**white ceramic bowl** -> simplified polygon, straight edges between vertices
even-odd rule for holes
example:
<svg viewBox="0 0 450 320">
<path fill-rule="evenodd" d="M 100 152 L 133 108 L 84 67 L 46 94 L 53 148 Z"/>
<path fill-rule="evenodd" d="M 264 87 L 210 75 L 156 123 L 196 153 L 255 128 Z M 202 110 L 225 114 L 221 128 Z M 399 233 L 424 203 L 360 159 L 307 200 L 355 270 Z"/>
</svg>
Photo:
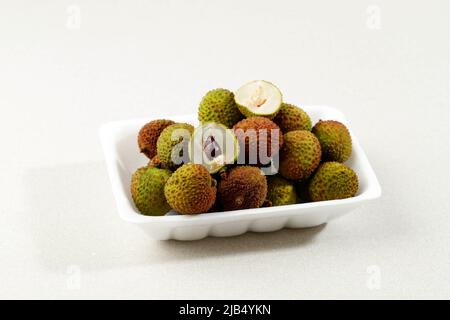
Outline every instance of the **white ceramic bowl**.
<svg viewBox="0 0 450 320">
<path fill-rule="evenodd" d="M 165 216 L 157 217 L 141 215 L 134 206 L 130 192 L 130 181 L 132 173 L 138 168 L 148 163 L 148 159 L 138 151 L 137 142 L 137 134 L 141 127 L 152 119 L 138 119 L 114 122 L 103 125 L 100 129 L 100 137 L 105 156 L 106 164 L 118 210 L 122 219 L 137 224 L 153 238 L 160 240 L 198 240 L 208 236 L 221 237 L 236 236 L 250 231 L 255 232 L 272 232 L 284 228 L 304 228 L 318 226 L 347 213 L 366 202 L 373 200 L 381 196 L 381 189 L 375 174 L 364 152 L 352 132 L 353 152 L 347 164 L 358 174 L 360 186 L 357 196 L 349 199 L 300 204 L 287 206 L 214 213 L 190 216 L 185 216 L 170 212 Z M 348 125 L 347 121 L 341 112 L 333 108 L 322 106 L 304 107 L 315 124 L 319 119 L 326 120 L 336 120 Z M 175 121 L 190 123 L 194 125 L 198 124 L 196 115 L 169 118 Z"/>
</svg>

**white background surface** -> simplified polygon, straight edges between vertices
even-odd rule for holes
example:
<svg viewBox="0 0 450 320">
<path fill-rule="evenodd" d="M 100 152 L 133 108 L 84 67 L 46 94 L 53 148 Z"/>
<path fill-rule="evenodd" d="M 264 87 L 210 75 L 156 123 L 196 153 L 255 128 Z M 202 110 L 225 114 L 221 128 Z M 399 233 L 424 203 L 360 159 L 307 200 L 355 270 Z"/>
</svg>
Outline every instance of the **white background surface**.
<svg viewBox="0 0 450 320">
<path fill-rule="evenodd" d="M 450 298 L 450 212 L 449 199 L 450 43 L 448 39 L 450 5 L 448 1 L 176 1 L 0 1 L 0 257 L 0 298 L 338 298 Z M 233 89 L 252 79 L 270 79 L 283 90 L 286 100 L 300 105 L 329 104 L 344 111 L 378 175 L 384 193 L 381 199 L 323 227 L 307 230 L 286 230 L 271 234 L 250 234 L 230 239 L 208 239 L 193 243 L 157 242 L 148 239 L 137 227 L 121 221 L 117 215 L 97 135 L 98 126 L 112 120 L 192 113 L 208 88 L 225 87 Z M 377 10 L 381 19 L 377 25 Z"/>
</svg>

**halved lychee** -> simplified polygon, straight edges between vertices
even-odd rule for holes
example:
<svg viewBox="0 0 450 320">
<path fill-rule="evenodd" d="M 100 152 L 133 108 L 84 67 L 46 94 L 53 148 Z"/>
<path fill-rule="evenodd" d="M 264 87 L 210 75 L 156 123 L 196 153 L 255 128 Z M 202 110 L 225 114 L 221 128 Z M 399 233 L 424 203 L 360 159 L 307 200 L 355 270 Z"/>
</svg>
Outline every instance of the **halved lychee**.
<svg viewBox="0 0 450 320">
<path fill-rule="evenodd" d="M 239 145 L 238 140 L 233 131 L 220 124 L 214 123 L 206 123 L 196 129 L 195 130 L 190 143 L 189 153 L 191 162 L 203 165 L 212 175 L 218 172 L 227 165 L 230 165 L 235 163 L 239 156 Z"/>
<path fill-rule="evenodd" d="M 276 116 L 282 105 L 282 95 L 280 90 L 272 83 L 262 80 L 257 80 L 246 84 L 239 88 L 235 93 L 235 101 L 241 113 L 247 117 L 260 116 L 266 117 L 272 119 Z"/>
</svg>

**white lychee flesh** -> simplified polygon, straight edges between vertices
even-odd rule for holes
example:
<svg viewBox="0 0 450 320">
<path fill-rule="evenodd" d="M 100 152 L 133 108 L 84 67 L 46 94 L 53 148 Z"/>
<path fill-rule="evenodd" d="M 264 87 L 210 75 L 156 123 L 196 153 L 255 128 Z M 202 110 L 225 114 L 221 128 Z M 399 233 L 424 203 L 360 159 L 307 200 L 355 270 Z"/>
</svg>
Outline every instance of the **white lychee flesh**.
<svg viewBox="0 0 450 320">
<path fill-rule="evenodd" d="M 243 113 L 247 116 L 249 115 L 260 116 L 268 116 L 275 115 L 280 109 L 282 102 L 282 95 L 279 89 L 271 83 L 263 80 L 257 80 L 246 84 L 238 89 L 235 93 L 235 101 L 240 107 L 245 109 Z"/>
</svg>

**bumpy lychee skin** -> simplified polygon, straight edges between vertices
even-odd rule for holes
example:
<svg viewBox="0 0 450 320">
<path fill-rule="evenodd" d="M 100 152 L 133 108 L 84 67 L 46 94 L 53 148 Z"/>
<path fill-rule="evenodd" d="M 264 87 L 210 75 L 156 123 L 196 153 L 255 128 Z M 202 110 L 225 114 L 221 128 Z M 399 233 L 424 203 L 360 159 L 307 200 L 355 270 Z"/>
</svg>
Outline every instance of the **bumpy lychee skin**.
<svg viewBox="0 0 450 320">
<path fill-rule="evenodd" d="M 342 199 L 354 197 L 358 190 L 359 184 L 357 175 L 352 169 L 338 162 L 326 162 L 321 165 L 310 181 L 308 191 L 309 191 L 309 195 L 312 201 L 321 201 Z"/>
<path fill-rule="evenodd" d="M 272 206 L 279 206 L 297 204 L 297 196 L 294 182 L 285 179 L 277 175 L 268 177 L 268 194 L 267 199 L 271 202 Z"/>
<path fill-rule="evenodd" d="M 236 123 L 240 121 L 243 117 L 238 108 L 235 102 L 233 93 L 226 89 L 215 89 L 208 92 L 202 99 L 200 103 L 198 115 L 199 121 L 202 123 L 207 123 L 212 122 L 224 125 L 228 128 L 232 128 Z"/>
<path fill-rule="evenodd" d="M 234 167 L 230 172 L 224 174 L 219 184 L 219 199 L 225 211 L 237 210 L 255 208 L 260 208 L 265 202 L 267 195 L 268 187 L 266 177 L 259 168 L 247 166 Z"/>
<path fill-rule="evenodd" d="M 140 151 L 144 154 L 150 159 L 154 158 L 157 153 L 157 141 L 160 135 L 164 129 L 173 124 L 176 123 L 170 120 L 156 120 L 150 122 L 143 126 L 139 132 L 138 139 L 138 144 Z"/>
<path fill-rule="evenodd" d="M 274 121 L 281 129 L 284 134 L 292 131 L 301 130 L 311 131 L 312 127 L 312 123 L 310 118 L 308 114 L 302 109 L 296 106 L 291 104 L 283 103 L 279 112 L 274 120 Z"/>
<path fill-rule="evenodd" d="M 194 130 L 194 127 L 188 124 L 181 123 L 183 124 L 173 124 L 164 129 L 157 141 L 157 154 L 162 167 L 168 168 L 173 171 L 180 167 L 182 165 L 189 162 L 189 145 L 192 134 Z M 176 155 L 178 159 L 181 163 L 175 163 L 172 155 Z"/>
<path fill-rule="evenodd" d="M 334 161 L 343 163 L 350 158 L 352 151 L 352 140 L 349 132 L 346 126 L 338 121 L 329 120 L 327 121 L 319 121 L 312 130 L 320 142 L 322 150 L 322 161 Z"/>
<path fill-rule="evenodd" d="M 131 188 L 131 192 L 132 198 L 138 210 L 145 215 L 160 216 L 165 214 L 171 210 L 171 209 L 164 196 L 164 187 L 171 175 L 171 171 L 150 167 L 144 167 L 139 169 L 132 175 Z"/>
<path fill-rule="evenodd" d="M 270 119 L 263 117 L 250 117 L 239 122 L 233 127 L 235 134 L 239 140 L 240 150 L 239 164 L 262 165 L 266 165 L 271 161 L 264 161 L 278 154 L 283 145 L 283 134 L 279 127 Z M 267 159 L 261 158 L 262 153 Z"/>
<path fill-rule="evenodd" d="M 280 172 L 283 177 L 289 180 L 300 180 L 308 178 L 320 164 L 321 156 L 321 148 L 318 139 L 311 133 L 307 131 L 292 131 L 284 135 L 284 145 L 280 155 Z"/>
<path fill-rule="evenodd" d="M 215 202 L 217 191 L 216 182 L 211 176 L 205 167 L 193 163 L 184 165 L 177 170 L 168 181 L 165 187 L 165 196 L 170 206 L 178 213 L 188 215 L 206 213 L 212 208 Z"/>
</svg>

